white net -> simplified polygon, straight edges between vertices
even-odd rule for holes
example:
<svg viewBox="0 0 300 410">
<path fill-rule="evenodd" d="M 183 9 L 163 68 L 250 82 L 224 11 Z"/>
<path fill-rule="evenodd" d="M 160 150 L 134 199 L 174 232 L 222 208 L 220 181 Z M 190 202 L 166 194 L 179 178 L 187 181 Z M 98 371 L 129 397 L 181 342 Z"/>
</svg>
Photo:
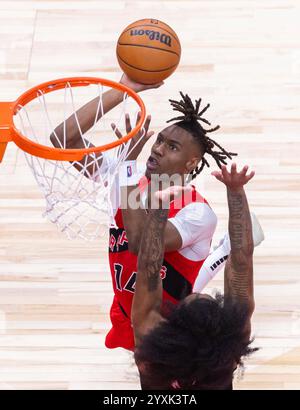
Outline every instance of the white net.
<svg viewBox="0 0 300 410">
<path fill-rule="evenodd" d="M 114 225 L 114 211 L 111 199 L 113 189 L 116 189 L 119 168 L 133 147 L 130 141 L 104 153 L 92 153 L 86 156 L 80 161 L 69 162 L 44 159 L 25 153 L 26 159 L 40 188 L 45 196 L 46 206 L 44 215 L 71 239 L 80 238 L 87 240 L 93 240 L 106 232 L 108 225 Z M 14 119 L 15 126 L 29 139 L 45 146 L 67 149 L 74 148 L 88 148 L 92 146 L 99 146 L 116 140 L 117 138 L 111 126 L 113 122 L 123 135 L 126 135 L 125 124 L 125 115 L 128 113 L 134 126 L 140 108 L 134 99 L 124 94 L 122 103 L 105 113 L 107 93 L 111 88 L 104 86 L 100 83 L 82 87 L 74 87 L 67 83 L 64 88 L 45 94 L 41 90 L 37 92 L 37 98 L 20 108 Z M 111 166 L 107 165 L 108 156 Z"/>
</svg>

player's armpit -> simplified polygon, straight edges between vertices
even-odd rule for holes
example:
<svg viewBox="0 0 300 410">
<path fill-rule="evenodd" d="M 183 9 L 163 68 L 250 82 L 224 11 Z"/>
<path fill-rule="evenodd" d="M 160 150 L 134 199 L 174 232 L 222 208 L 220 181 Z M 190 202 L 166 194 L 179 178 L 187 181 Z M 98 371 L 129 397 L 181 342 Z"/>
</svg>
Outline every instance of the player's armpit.
<svg viewBox="0 0 300 410">
<path fill-rule="evenodd" d="M 165 234 L 164 247 L 165 252 L 169 252 L 178 250 L 182 248 L 182 238 L 179 232 L 171 222 L 167 222 L 165 230 Z M 140 243 L 141 243 L 140 230 L 136 230 L 136 226 L 133 222 L 126 230 L 128 240 L 129 244 L 129 249 L 133 254 L 138 255 Z M 144 210 L 138 210 L 138 212 L 143 212 L 144 216 L 143 217 L 145 222 L 147 215 Z M 125 217 L 124 220 L 125 223 Z"/>
<path fill-rule="evenodd" d="M 168 221 L 166 225 L 165 232 L 165 242 L 164 240 L 165 248 L 165 252 L 169 252 L 178 250 L 182 248 L 182 238 L 180 234 L 176 228 L 172 223 Z"/>
</svg>

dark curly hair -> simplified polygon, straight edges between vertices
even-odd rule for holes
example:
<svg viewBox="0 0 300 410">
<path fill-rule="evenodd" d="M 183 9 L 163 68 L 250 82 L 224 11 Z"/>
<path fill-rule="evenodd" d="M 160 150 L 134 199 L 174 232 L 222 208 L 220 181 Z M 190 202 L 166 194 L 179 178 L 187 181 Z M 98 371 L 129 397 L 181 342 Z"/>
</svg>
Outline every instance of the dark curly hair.
<svg viewBox="0 0 300 410">
<path fill-rule="evenodd" d="M 249 347 L 252 342 L 249 337 L 245 339 L 245 327 L 248 314 L 248 308 L 228 301 L 224 302 L 224 297 L 218 293 L 214 299 L 196 298 L 188 303 L 183 300 L 178 306 L 173 308 L 167 319 L 160 324 L 145 336 L 135 350 L 135 360 L 140 372 L 141 385 L 142 389 L 160 390 L 171 389 L 201 390 L 216 389 L 230 389 L 232 385 L 233 373 L 237 366 L 243 366 L 242 359 L 259 349 Z"/>
<path fill-rule="evenodd" d="M 189 132 L 201 145 L 204 152 L 199 166 L 190 173 L 193 180 L 203 170 L 204 166 L 210 166 L 207 160 L 204 156 L 206 153 L 212 157 L 220 168 L 222 164 L 227 165 L 226 158 L 232 159 L 232 156 L 236 156 L 236 153 L 228 152 L 220 145 L 217 142 L 206 135 L 219 129 L 220 125 L 210 129 L 204 129 L 200 123 L 203 122 L 206 124 L 211 125 L 209 121 L 202 117 L 202 116 L 210 106 L 208 103 L 200 112 L 201 98 L 195 101 L 195 107 L 190 97 L 180 92 L 182 100 L 178 101 L 170 99 L 170 103 L 174 110 L 179 112 L 183 115 L 178 116 L 167 121 L 167 123 L 174 121 L 176 121 L 175 125 L 179 126 Z"/>
</svg>

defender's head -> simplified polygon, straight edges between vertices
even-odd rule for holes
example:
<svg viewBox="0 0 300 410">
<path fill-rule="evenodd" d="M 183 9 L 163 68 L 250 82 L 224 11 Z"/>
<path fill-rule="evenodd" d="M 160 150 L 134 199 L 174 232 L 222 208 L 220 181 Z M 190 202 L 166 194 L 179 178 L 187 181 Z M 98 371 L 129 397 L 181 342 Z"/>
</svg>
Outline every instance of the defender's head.
<svg viewBox="0 0 300 410">
<path fill-rule="evenodd" d="M 215 298 L 194 293 L 181 302 L 171 313 L 167 319 L 163 321 L 143 338 L 135 351 L 135 359 L 140 372 L 141 384 L 143 389 L 194 389 L 198 390 L 215 389 L 227 389 L 231 387 L 234 371 L 238 365 L 242 365 L 242 358 L 257 350 L 250 348 L 251 341 L 248 333 L 245 329 L 249 312 L 247 307 L 224 301 L 223 295 L 217 294 Z"/>
<path fill-rule="evenodd" d="M 169 100 L 174 110 L 178 111 L 183 115 L 171 119 L 167 122 L 175 121 L 175 124 L 167 127 L 160 132 L 151 150 L 151 154 L 147 162 L 146 175 L 149 179 L 152 174 L 166 174 L 170 176 L 177 174 L 183 175 L 190 174 L 191 179 L 195 178 L 202 170 L 206 166 L 210 166 L 204 154 L 210 155 L 216 162 L 220 168 L 222 164 L 226 164 L 226 158 L 232 159 L 232 156 L 238 154 L 228 152 L 213 140 L 209 138 L 207 134 L 217 130 L 220 126 L 205 130 L 200 123 L 201 122 L 211 125 L 206 119 L 202 118 L 202 114 L 209 108 L 209 104 L 200 111 L 201 99 L 195 101 L 195 106 L 189 96 L 180 92 L 182 98 L 179 102 L 174 100 Z"/>
</svg>

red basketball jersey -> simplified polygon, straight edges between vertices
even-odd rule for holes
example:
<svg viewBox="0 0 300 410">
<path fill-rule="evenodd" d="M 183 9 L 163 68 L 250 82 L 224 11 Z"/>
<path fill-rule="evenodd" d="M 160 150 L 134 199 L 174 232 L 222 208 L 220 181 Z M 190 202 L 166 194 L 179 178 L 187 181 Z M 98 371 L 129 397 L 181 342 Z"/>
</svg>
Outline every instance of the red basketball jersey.
<svg viewBox="0 0 300 410">
<path fill-rule="evenodd" d="M 111 228 L 109 242 L 109 258 L 112 281 L 115 296 L 110 314 L 113 327 L 106 337 L 105 345 L 109 348 L 122 347 L 130 350 L 134 350 L 134 343 L 133 332 L 130 319 L 131 315 L 131 309 L 135 287 L 137 271 L 137 255 L 128 251 L 128 242 L 124 228 L 121 209 L 119 208 L 115 217 L 116 224 L 119 228 Z M 196 279 L 198 273 L 205 259 L 198 261 L 189 260 L 177 251 L 173 251 L 164 253 L 164 258 L 161 273 L 163 288 L 163 304 L 167 301 L 177 304 L 188 295 L 192 293 L 193 285 Z M 197 202 L 208 203 L 197 191 L 193 185 L 193 193 L 190 199 L 181 204 L 181 200 L 172 201 L 170 205 L 169 218 L 173 217 L 184 207 L 193 202 Z"/>
</svg>

